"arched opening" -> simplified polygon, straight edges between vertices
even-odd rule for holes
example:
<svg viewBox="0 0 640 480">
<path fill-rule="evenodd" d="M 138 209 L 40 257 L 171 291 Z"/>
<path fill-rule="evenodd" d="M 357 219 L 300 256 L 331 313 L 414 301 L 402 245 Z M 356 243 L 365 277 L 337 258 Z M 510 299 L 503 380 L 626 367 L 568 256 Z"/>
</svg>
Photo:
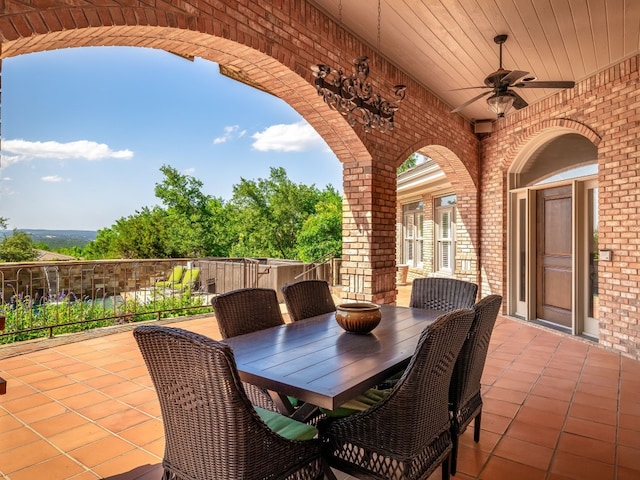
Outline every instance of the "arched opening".
<svg viewBox="0 0 640 480">
<path fill-rule="evenodd" d="M 598 159 L 597 147 L 586 137 L 570 129 L 548 129 L 529 141 L 521 150 L 509 173 L 509 219 L 508 233 L 509 257 L 508 308 L 510 314 L 532 321 L 540 322 L 563 331 L 598 339 L 598 186 L 597 181 Z"/>
<path fill-rule="evenodd" d="M 161 178 L 159 166 L 168 164 L 203 181 L 207 194 L 228 200 L 241 176 L 248 179 L 269 177 L 269 167 L 283 167 L 295 183 L 315 184 L 324 189 L 322 178 L 332 177 L 332 185 L 341 190 L 341 165 L 322 139 L 295 109 L 279 98 L 219 74 L 217 63 L 197 58 L 192 62 L 160 50 L 132 47 L 81 47 L 18 55 L 3 60 L 3 153 L 0 188 L 3 204 L 3 216 L 9 217 L 11 228 L 81 229 L 92 230 L 108 227 L 118 218 L 132 214 L 140 208 L 155 205 L 154 186 Z M 66 225 L 54 225 L 52 212 L 65 219 Z M 2 184 L 16 192 L 10 195 Z"/>
<path fill-rule="evenodd" d="M 28 53 L 80 46 L 137 46 L 167 51 L 188 59 L 196 57 L 216 62 L 235 78 L 263 89 L 283 100 L 306 119 L 321 136 L 343 165 L 345 204 L 352 214 L 343 215 L 347 228 L 343 237 L 352 236 L 349 258 L 342 256 L 355 281 L 344 281 L 349 295 L 387 303 L 395 299 L 393 235 L 395 213 L 389 206 L 395 195 L 395 177 L 392 162 L 404 153 L 429 144 L 444 145 L 459 156 L 474 177 L 478 167 L 477 140 L 468 124 L 459 117 L 450 115 L 448 106 L 417 83 L 312 5 L 299 9 L 297 4 L 283 6 L 282 12 L 289 20 L 288 29 L 282 29 L 281 18 L 268 8 L 255 15 L 259 21 L 244 23 L 245 11 L 230 4 L 221 9 L 204 6 L 179 7 L 170 5 L 146 6 L 122 6 L 115 4 L 104 8 L 64 6 L 7 13 L 0 59 Z M 384 94 L 394 84 L 406 84 L 415 101 L 405 102 L 398 114 L 398 122 L 411 127 L 395 129 L 393 142 L 375 132 L 369 135 L 351 127 L 341 114 L 330 109 L 317 94 L 309 65 L 321 61 L 343 66 L 364 52 L 381 64 L 376 86 Z M 316 41 L 319 35 L 331 39 L 330 43 Z M 424 121 L 414 122 L 418 115 L 424 114 Z"/>
<path fill-rule="evenodd" d="M 405 280 L 405 270 L 410 278 L 433 276 L 457 278 L 477 283 L 477 257 L 476 240 L 477 204 L 475 187 L 461 161 L 450 149 L 436 145 L 431 145 L 420 149 L 417 153 L 419 159 L 415 167 L 398 175 L 397 243 L 396 247 L 401 283 Z"/>
</svg>

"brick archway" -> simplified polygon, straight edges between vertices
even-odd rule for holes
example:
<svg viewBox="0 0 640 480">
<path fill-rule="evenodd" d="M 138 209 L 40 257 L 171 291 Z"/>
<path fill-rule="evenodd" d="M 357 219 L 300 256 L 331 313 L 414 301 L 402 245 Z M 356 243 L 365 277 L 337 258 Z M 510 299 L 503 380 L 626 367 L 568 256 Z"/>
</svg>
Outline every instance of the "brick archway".
<svg viewBox="0 0 640 480">
<path fill-rule="evenodd" d="M 461 158 L 447 146 L 434 144 L 426 144 L 415 150 L 429 157 L 435 161 L 442 170 L 452 187 L 457 199 L 457 210 L 458 220 L 463 227 L 459 230 L 465 234 L 459 240 L 470 247 L 466 249 L 464 258 L 460 255 L 457 259 L 469 265 L 469 269 L 458 272 L 459 278 L 477 283 L 479 282 L 479 247 L 480 237 L 479 206 L 478 202 L 479 196 L 478 187 L 470 173 L 465 166 Z"/>
<path fill-rule="evenodd" d="M 463 279 L 479 284 L 479 258 L 480 226 L 478 201 L 479 197 L 478 187 L 459 157 L 447 147 L 435 145 L 431 145 L 420 150 L 430 156 L 441 168 L 454 189 L 457 199 L 457 213 L 459 220 L 464 226 L 463 230 L 469 238 L 460 238 L 460 241 L 471 246 L 472 251 L 465 252 L 465 258 L 459 257 L 460 261 L 464 260 L 470 266 Z"/>
<path fill-rule="evenodd" d="M 258 0 L 248 5 L 232 0 L 219 0 L 215 3 L 185 0 L 174 4 L 163 2 L 154 7 L 132 6 L 130 0 L 112 0 L 107 7 L 102 0 L 86 0 L 82 8 L 54 2 L 31 3 L 19 0 L 4 0 L 0 5 L 0 59 L 27 53 L 82 46 L 135 46 L 160 49 L 187 57 L 199 56 L 227 67 L 246 83 L 257 85 L 284 100 L 314 127 L 345 166 L 344 190 L 350 210 L 358 215 L 345 215 L 346 233 L 357 232 L 355 240 L 345 244 L 352 270 L 358 270 L 358 282 L 350 285 L 349 294 L 386 303 L 395 300 L 395 224 L 393 214 L 385 214 L 370 221 L 366 219 L 392 209 L 386 206 L 395 203 L 395 162 L 407 151 L 413 151 L 416 138 L 433 138 L 433 144 L 446 145 L 459 159 L 471 178 L 477 178 L 478 166 L 477 140 L 470 124 L 460 116 L 449 114 L 450 107 L 305 0 L 292 0 L 275 4 L 266 0 Z M 409 101 L 405 101 L 396 115 L 396 128 L 392 134 L 364 133 L 359 127 L 351 128 L 342 116 L 328 107 L 316 93 L 310 66 L 319 62 L 346 68 L 360 55 L 367 55 L 371 60 L 373 90 L 390 99 L 392 84 L 406 84 Z"/>
<path fill-rule="evenodd" d="M 576 133 L 582 135 L 597 147 L 601 141 L 601 137 L 597 132 L 585 125 L 570 119 L 550 119 L 534 124 L 523 130 L 521 134 L 513 141 L 509 149 L 502 160 L 502 164 L 501 168 L 506 172 L 521 168 L 531 152 L 535 150 L 542 144 L 552 138 L 567 133 Z"/>
</svg>

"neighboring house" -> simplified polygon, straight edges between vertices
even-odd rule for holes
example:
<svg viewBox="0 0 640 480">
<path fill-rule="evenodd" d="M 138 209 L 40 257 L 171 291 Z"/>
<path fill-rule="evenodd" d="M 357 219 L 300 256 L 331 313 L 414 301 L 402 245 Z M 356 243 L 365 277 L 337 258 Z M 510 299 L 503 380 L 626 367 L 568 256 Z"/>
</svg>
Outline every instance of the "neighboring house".
<svg viewBox="0 0 640 480">
<path fill-rule="evenodd" d="M 404 283 L 404 273 L 408 281 L 417 277 L 434 276 L 459 278 L 475 282 L 477 277 L 468 254 L 473 251 L 469 234 L 465 225 L 458 216 L 456 194 L 445 175 L 436 162 L 428 157 L 422 157 L 425 161 L 398 175 L 397 184 L 397 219 L 396 252 L 400 283 Z"/>
<path fill-rule="evenodd" d="M 37 255 L 35 262 L 52 261 L 57 261 L 78 260 L 75 257 L 47 251 L 38 249 L 36 249 Z"/>
</svg>

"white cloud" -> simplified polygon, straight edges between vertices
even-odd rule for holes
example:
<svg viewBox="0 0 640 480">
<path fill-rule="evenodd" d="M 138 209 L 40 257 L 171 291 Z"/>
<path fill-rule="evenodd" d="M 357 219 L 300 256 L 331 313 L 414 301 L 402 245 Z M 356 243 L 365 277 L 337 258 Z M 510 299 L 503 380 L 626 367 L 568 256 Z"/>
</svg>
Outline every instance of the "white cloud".
<svg viewBox="0 0 640 480">
<path fill-rule="evenodd" d="M 12 164 L 37 158 L 66 160 L 64 159 L 80 159 L 94 161 L 107 158 L 126 159 L 131 159 L 134 155 L 133 151 L 127 150 L 112 151 L 108 145 L 86 140 L 82 140 L 64 143 L 54 141 L 38 142 L 40 141 L 33 142 L 20 139 L 13 140 L 2 140 L 1 146 L 2 150 L 2 165 L 6 167 Z"/>
<path fill-rule="evenodd" d="M 0 161 L 0 166 L 2 167 L 6 167 L 21 160 L 20 156 L 11 155 L 7 155 L 4 151 L 3 153 L 2 151 Z"/>
<path fill-rule="evenodd" d="M 189 167 L 191 168 L 186 168 L 182 170 L 182 173 L 186 175 L 193 175 L 196 171 L 197 170 L 193 167 Z"/>
<path fill-rule="evenodd" d="M 63 178 L 57 175 L 51 175 L 49 176 L 40 177 L 42 181 L 47 182 L 55 183 L 63 181 Z"/>
<path fill-rule="evenodd" d="M 228 140 L 232 140 L 236 138 L 241 138 L 246 134 L 246 130 L 240 130 L 238 125 L 231 126 L 225 126 L 223 135 L 216 137 L 213 141 L 214 144 L 218 144 L 227 142 Z"/>
<path fill-rule="evenodd" d="M 262 132 L 255 133 L 252 137 L 254 139 L 253 148 L 260 151 L 300 152 L 320 148 L 326 148 L 325 142 L 308 123 L 303 121 L 293 124 L 280 124 L 269 126 Z"/>
</svg>

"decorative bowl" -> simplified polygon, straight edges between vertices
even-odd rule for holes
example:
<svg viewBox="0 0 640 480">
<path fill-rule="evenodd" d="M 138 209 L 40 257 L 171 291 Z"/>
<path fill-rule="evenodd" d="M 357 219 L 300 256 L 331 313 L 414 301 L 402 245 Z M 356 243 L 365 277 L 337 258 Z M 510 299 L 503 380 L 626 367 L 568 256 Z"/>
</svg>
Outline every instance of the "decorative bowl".
<svg viewBox="0 0 640 480">
<path fill-rule="evenodd" d="M 337 304 L 335 317 L 338 324 L 346 331 L 358 334 L 365 334 L 371 332 L 380 322 L 381 318 L 381 314 L 379 305 L 367 302 L 356 302 L 352 303 Z"/>
</svg>

